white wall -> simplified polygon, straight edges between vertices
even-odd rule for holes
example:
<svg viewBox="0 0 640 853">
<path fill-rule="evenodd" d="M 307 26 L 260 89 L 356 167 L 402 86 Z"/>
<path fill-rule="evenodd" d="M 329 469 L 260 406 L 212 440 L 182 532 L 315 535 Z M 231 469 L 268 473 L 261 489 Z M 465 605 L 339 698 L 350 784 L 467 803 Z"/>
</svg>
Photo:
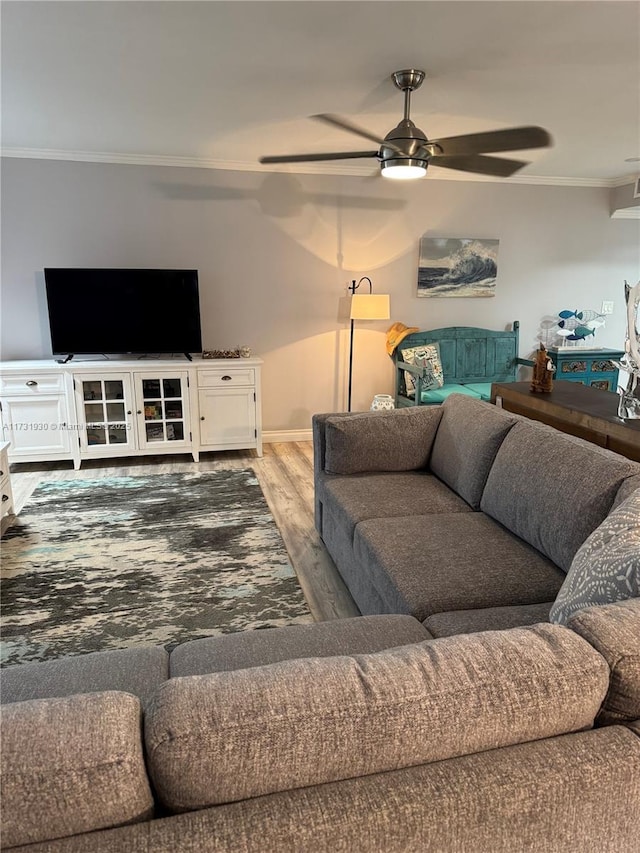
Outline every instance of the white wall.
<svg viewBox="0 0 640 853">
<path fill-rule="evenodd" d="M 312 413 L 346 408 L 346 372 L 348 357 L 348 323 L 339 312 L 350 279 L 371 276 L 375 291 L 391 294 L 392 320 L 357 324 L 355 335 L 353 408 L 368 409 L 373 394 L 392 391 L 391 363 L 384 350 L 386 328 L 395 320 L 426 329 L 457 324 L 506 329 L 515 318 L 521 322 L 521 356 L 535 349 L 542 320 L 565 308 L 599 309 L 603 299 L 615 301 L 615 311 L 594 341 L 599 346 L 622 347 L 625 335 L 623 281 L 640 279 L 639 222 L 610 219 L 609 189 L 427 179 L 406 185 L 374 178 L 293 175 L 2 158 L 2 359 L 45 357 L 51 355 L 42 269 L 46 266 L 182 267 L 199 269 L 204 347 L 211 349 L 247 344 L 264 359 L 264 428 L 277 431 L 308 429 Z M 422 235 L 500 239 L 496 293 L 495 298 L 416 298 L 418 241 Z"/>
</svg>

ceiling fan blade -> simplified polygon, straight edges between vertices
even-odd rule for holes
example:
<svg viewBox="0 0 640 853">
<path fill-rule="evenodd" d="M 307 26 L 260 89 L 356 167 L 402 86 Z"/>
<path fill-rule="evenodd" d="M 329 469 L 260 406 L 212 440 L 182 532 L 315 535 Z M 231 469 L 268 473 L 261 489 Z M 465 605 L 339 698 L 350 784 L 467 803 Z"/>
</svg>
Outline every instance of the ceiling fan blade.
<svg viewBox="0 0 640 853">
<path fill-rule="evenodd" d="M 310 154 L 289 155 L 277 156 L 268 156 L 259 158 L 259 162 L 263 164 L 280 163 L 310 162 L 315 161 L 325 161 L 356 158 L 378 158 L 378 150 L 373 151 L 351 152 L 341 152 Z"/>
<path fill-rule="evenodd" d="M 360 136 L 371 141 L 375 142 L 379 145 L 385 144 L 383 138 L 339 116 L 332 114 L 318 114 L 310 116 L 312 119 L 319 120 Z"/>
<path fill-rule="evenodd" d="M 531 149 L 550 146 L 552 142 L 551 136 L 544 128 L 533 126 L 522 127 L 472 134 L 433 140 L 429 141 L 441 149 L 443 156 L 453 156 L 471 154 L 490 153 L 503 151 Z"/>
<path fill-rule="evenodd" d="M 513 174 L 528 164 L 528 162 L 477 155 L 443 156 L 438 155 L 430 158 L 430 165 L 463 171 L 489 175 L 499 177 L 507 177 Z"/>
</svg>

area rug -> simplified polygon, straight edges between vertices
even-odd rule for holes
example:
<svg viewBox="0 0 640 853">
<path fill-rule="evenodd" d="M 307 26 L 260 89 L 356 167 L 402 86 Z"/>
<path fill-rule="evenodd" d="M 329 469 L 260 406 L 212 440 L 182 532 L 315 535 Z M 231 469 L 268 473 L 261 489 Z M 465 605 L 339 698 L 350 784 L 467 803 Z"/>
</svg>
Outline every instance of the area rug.
<svg viewBox="0 0 640 853">
<path fill-rule="evenodd" d="M 205 472 L 49 482 L 39 485 L 2 540 L 1 630 L 1 665 L 44 660 L 75 654 L 147 644 L 171 646 L 191 639 L 231 632 L 313 621 L 278 530 L 255 475 L 251 468 Z"/>
</svg>

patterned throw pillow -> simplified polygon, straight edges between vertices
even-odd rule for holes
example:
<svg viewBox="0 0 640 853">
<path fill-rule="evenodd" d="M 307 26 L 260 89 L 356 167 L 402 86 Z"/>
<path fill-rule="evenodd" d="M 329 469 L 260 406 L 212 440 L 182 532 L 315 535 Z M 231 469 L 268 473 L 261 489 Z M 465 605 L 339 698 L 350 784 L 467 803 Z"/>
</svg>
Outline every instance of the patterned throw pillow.
<svg viewBox="0 0 640 853">
<path fill-rule="evenodd" d="M 565 580 L 550 611 L 550 621 L 565 624 L 575 612 L 591 606 L 610 603 L 640 596 L 640 489 L 636 489 L 631 496 L 621 503 L 584 542 L 575 555 Z"/>
<path fill-rule="evenodd" d="M 438 344 L 426 344 L 401 350 L 403 360 L 407 363 L 428 369 L 422 384 L 423 391 L 442 387 L 444 383 L 443 373 Z M 407 396 L 413 396 L 415 392 L 415 377 L 405 370 L 405 380 Z"/>
</svg>

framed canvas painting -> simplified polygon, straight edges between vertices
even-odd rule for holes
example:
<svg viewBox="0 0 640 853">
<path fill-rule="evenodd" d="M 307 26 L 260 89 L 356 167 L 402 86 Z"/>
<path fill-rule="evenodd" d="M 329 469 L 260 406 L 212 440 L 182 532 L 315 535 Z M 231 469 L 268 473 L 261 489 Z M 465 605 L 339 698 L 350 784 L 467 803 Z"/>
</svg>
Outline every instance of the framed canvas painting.
<svg viewBox="0 0 640 853">
<path fill-rule="evenodd" d="M 417 297 L 494 297 L 497 272 L 498 239 L 448 238 L 424 237 L 420 242 Z"/>
</svg>

